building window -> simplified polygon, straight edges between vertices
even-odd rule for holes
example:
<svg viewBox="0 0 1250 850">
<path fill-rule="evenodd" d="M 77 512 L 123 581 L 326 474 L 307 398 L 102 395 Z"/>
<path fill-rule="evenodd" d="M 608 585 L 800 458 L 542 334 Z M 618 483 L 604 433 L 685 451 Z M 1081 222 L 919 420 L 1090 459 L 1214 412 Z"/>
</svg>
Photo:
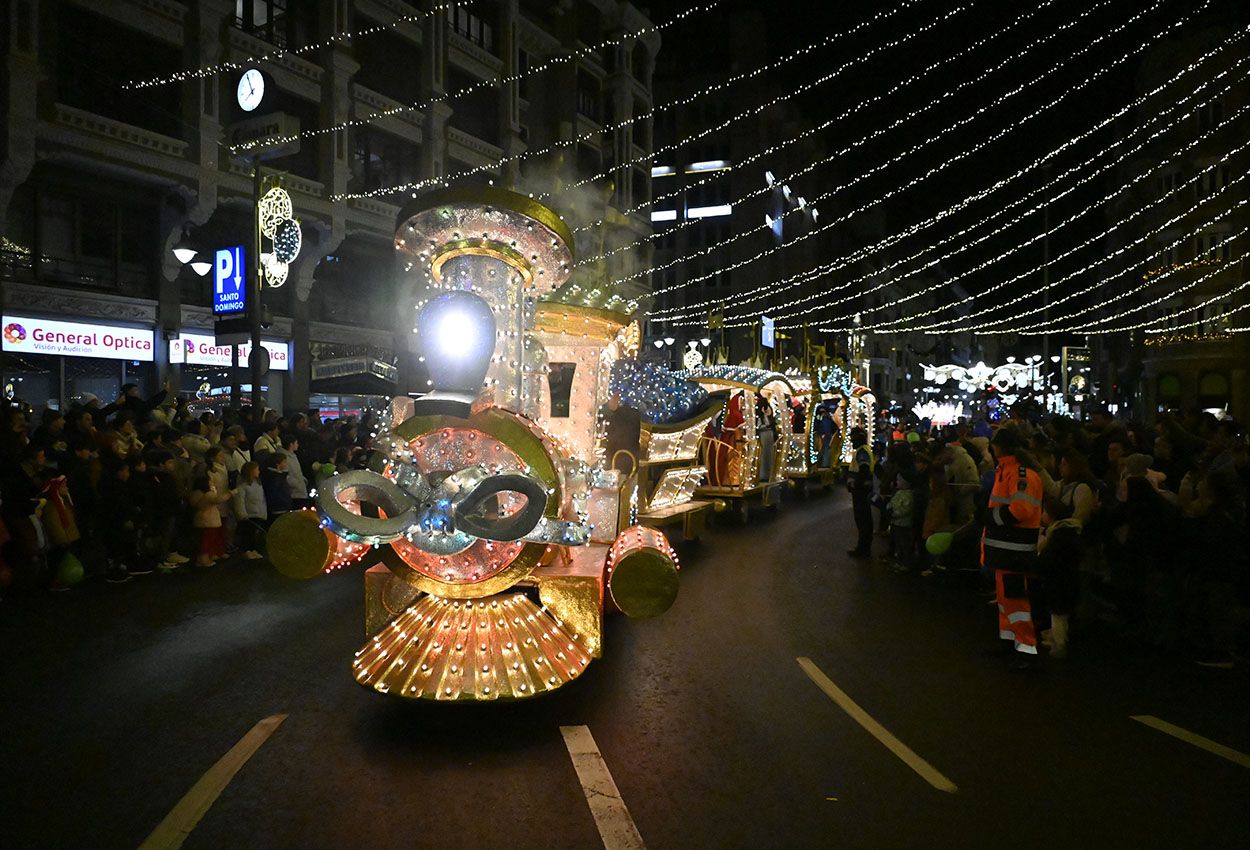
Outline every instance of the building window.
<svg viewBox="0 0 1250 850">
<path fill-rule="evenodd" d="M 1196 189 L 1199 199 L 1214 195 L 1229 183 L 1231 176 L 1231 166 L 1224 164 L 1206 171 L 1201 175 L 1197 183 Z"/>
<path fill-rule="evenodd" d="M 288 47 L 287 22 L 287 0 L 236 0 L 235 27 L 253 36 L 279 47 Z"/>
<path fill-rule="evenodd" d="M 1179 403 L 1181 398 L 1181 382 L 1179 377 L 1173 373 L 1164 373 L 1157 378 L 1157 390 L 1158 400 L 1163 403 L 1170 402 L 1174 404 Z"/>
<path fill-rule="evenodd" d="M 597 77 L 583 69 L 578 69 L 577 76 L 577 111 L 584 116 L 596 122 L 600 122 L 600 83 Z"/>
<path fill-rule="evenodd" d="M 1221 372 L 1210 371 L 1202 374 L 1199 379 L 1198 386 L 1198 406 L 1205 409 L 1214 409 L 1226 407 L 1229 401 L 1229 381 L 1227 376 Z"/>
<path fill-rule="evenodd" d="M 570 416 L 570 400 L 576 364 L 571 362 L 554 362 L 549 364 L 548 380 L 551 397 L 551 404 L 550 415 L 554 418 L 566 418 Z"/>
<path fill-rule="evenodd" d="M 493 28 L 484 19 L 464 6 L 456 6 L 450 17 L 453 31 L 475 44 L 492 53 L 494 49 Z"/>
<path fill-rule="evenodd" d="M 1202 106 L 1198 111 L 1198 122 L 1199 132 L 1206 132 L 1213 129 L 1223 121 L 1225 112 L 1222 100 L 1216 99 Z"/>
<path fill-rule="evenodd" d="M 1209 261 L 1227 261 L 1231 259 L 1231 247 L 1225 233 L 1200 233 L 1195 238 L 1195 259 Z"/>
</svg>

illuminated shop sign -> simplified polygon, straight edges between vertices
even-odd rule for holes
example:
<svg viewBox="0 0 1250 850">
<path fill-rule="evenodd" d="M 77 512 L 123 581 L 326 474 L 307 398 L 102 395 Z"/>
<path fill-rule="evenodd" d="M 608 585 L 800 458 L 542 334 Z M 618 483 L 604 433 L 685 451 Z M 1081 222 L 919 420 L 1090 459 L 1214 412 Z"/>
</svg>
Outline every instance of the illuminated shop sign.
<svg viewBox="0 0 1250 850">
<path fill-rule="evenodd" d="M 170 342 L 170 363 L 181 363 L 225 367 L 230 367 L 231 345 L 218 344 L 213 335 L 183 332 L 180 336 Z M 270 357 L 270 370 L 290 370 L 289 343 L 263 340 L 261 345 L 268 350 Z M 250 353 L 250 343 L 239 343 L 239 366 L 247 366 Z"/>
<path fill-rule="evenodd" d="M 3 315 L 3 350 L 7 352 L 100 358 L 149 362 L 154 360 L 154 330 L 142 329 L 69 321 L 58 321 L 17 316 Z"/>
</svg>

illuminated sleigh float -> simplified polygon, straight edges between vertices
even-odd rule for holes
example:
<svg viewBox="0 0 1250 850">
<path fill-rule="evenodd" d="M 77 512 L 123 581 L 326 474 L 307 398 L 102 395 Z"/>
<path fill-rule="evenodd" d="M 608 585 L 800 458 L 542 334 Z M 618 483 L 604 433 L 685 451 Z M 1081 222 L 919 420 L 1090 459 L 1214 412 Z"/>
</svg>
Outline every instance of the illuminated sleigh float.
<svg viewBox="0 0 1250 850">
<path fill-rule="evenodd" d="M 745 522 L 748 517 L 750 501 L 757 500 L 765 506 L 779 507 L 781 491 L 787 484 L 784 472 L 784 459 L 790 443 L 791 429 L 789 401 L 795 392 L 786 376 L 776 372 L 744 366 L 715 365 L 699 367 L 689 372 L 688 379 L 705 387 L 721 411 L 703 440 L 702 453 L 708 482 L 695 490 L 696 497 L 725 500 Z M 757 431 L 756 405 L 768 405 L 772 413 L 773 431 L 767 438 Z"/>
<path fill-rule="evenodd" d="M 282 519 L 271 532 L 271 558 L 283 573 L 306 576 L 330 569 L 367 547 L 382 560 L 366 572 L 366 641 L 352 665 L 356 681 L 379 692 L 417 699 L 454 701 L 520 699 L 552 691 L 575 679 L 601 651 L 605 609 L 616 608 L 633 617 L 657 616 L 673 604 L 678 586 L 676 558 L 664 535 L 647 528 L 619 528 L 618 487 L 594 462 L 594 402 L 606 394 L 612 336 L 624 323 L 596 313 L 593 332 L 587 333 L 591 314 L 570 304 L 552 306 L 539 300 L 569 277 L 572 238 L 567 226 L 550 209 L 512 192 L 479 188 L 436 192 L 411 203 L 400 215 L 395 246 L 410 270 L 416 270 L 433 294 L 420 305 L 416 331 L 435 389 L 415 402 L 395 399 L 370 470 L 346 473 L 327 480 L 317 498 L 317 510 Z M 587 366 L 574 411 L 552 411 L 547 348 Z"/>
</svg>

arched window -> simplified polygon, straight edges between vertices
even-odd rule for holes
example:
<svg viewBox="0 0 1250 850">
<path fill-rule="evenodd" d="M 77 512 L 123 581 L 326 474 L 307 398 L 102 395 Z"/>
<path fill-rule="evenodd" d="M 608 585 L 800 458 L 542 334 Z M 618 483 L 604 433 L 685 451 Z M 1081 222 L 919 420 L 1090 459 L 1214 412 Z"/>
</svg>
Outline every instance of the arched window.
<svg viewBox="0 0 1250 850">
<path fill-rule="evenodd" d="M 1160 402 L 1168 402 L 1179 403 L 1181 396 L 1181 382 L 1179 377 L 1173 373 L 1164 373 L 1157 378 L 1157 394 Z"/>
<path fill-rule="evenodd" d="M 1199 379 L 1198 390 L 1198 405 L 1203 408 L 1224 408 L 1230 400 L 1229 393 L 1229 379 L 1223 372 L 1209 371 L 1202 374 Z"/>
</svg>

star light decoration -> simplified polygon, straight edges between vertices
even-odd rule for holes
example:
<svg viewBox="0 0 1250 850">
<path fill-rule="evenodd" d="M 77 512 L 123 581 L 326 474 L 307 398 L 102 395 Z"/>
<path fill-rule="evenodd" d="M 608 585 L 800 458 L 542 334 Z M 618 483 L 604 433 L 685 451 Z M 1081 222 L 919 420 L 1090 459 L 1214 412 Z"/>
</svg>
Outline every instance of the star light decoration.
<svg viewBox="0 0 1250 850">
<path fill-rule="evenodd" d="M 302 235 L 299 223 L 293 217 L 293 205 L 289 195 L 282 187 L 276 186 L 268 190 L 258 204 L 257 212 L 262 236 L 271 240 L 273 244 L 273 252 L 261 252 L 261 262 L 268 285 L 274 288 L 281 287 L 288 278 L 289 266 L 297 257 L 302 246 Z"/>
<path fill-rule="evenodd" d="M 685 379 L 682 375 L 659 365 L 640 362 L 636 360 L 617 360 L 612 367 L 610 386 L 612 392 L 620 395 L 623 403 L 638 410 L 643 419 L 654 424 L 662 424 L 690 418 L 707 399 L 707 391 L 702 387 Z"/>
</svg>

